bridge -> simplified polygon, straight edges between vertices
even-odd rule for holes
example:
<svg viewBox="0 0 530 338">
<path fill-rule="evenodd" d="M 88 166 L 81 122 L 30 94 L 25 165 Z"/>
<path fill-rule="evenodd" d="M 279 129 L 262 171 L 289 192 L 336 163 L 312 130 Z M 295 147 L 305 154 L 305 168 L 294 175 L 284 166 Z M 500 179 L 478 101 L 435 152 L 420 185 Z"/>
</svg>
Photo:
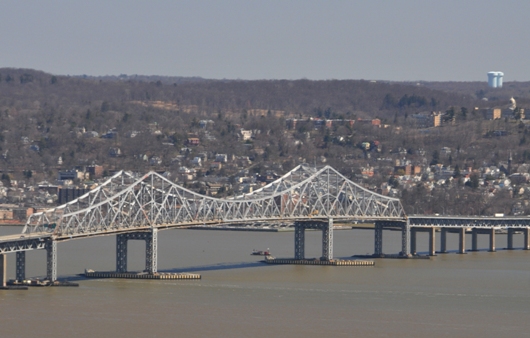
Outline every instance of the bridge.
<svg viewBox="0 0 530 338">
<path fill-rule="evenodd" d="M 151 274 L 157 274 L 157 253 L 158 233 L 162 230 L 200 225 L 219 226 L 263 221 L 274 222 L 288 222 L 294 224 L 294 255 L 296 259 L 304 259 L 305 229 L 317 229 L 322 231 L 322 260 L 333 260 L 333 222 L 359 221 L 375 223 L 374 250 L 376 256 L 383 254 L 383 229 L 400 229 L 402 233 L 402 256 L 406 257 L 415 252 L 416 231 L 430 231 L 432 255 L 434 251 L 435 228 L 442 228 L 442 243 L 446 233 L 458 230 L 465 236 L 465 229 L 470 228 L 476 229 L 476 234 L 489 231 L 493 239 L 495 229 L 511 229 L 520 228 L 525 231 L 525 244 L 528 249 L 528 231 L 530 218 L 480 218 L 412 216 L 407 218 L 399 199 L 383 196 L 359 186 L 328 165 L 319 169 L 305 165 L 300 165 L 275 181 L 251 193 L 220 199 L 202 195 L 175 184 L 159 174 L 152 172 L 139 177 L 127 172 L 120 171 L 98 187 L 77 199 L 55 208 L 31 215 L 20 235 L 0 237 L 0 277 L 5 281 L 5 253 L 16 253 L 16 280 L 25 280 L 25 252 L 31 250 L 47 250 L 47 278 L 51 281 L 57 280 L 57 244 L 64 241 L 90 237 L 116 235 L 116 272 L 127 272 L 127 244 L 129 240 L 142 240 L 146 242 L 146 271 Z"/>
</svg>

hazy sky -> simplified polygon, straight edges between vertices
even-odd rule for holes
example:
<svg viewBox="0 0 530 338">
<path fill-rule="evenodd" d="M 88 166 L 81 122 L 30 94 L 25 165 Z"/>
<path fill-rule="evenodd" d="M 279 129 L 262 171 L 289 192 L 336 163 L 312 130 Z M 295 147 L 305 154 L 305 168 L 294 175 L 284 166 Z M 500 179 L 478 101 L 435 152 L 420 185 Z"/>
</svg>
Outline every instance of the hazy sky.
<svg viewBox="0 0 530 338">
<path fill-rule="evenodd" d="M 109 75 L 130 74 L 181 76 L 198 76 L 206 78 L 251 79 L 349 79 L 459 81 L 486 81 L 488 71 L 501 71 L 505 73 L 504 81 L 530 81 L 530 0 L 387 0 L 316 1 L 306 0 L 245 0 L 188 1 L 168 0 L 2 0 L 0 4 L 0 67 L 32 68 L 59 75 Z"/>
</svg>

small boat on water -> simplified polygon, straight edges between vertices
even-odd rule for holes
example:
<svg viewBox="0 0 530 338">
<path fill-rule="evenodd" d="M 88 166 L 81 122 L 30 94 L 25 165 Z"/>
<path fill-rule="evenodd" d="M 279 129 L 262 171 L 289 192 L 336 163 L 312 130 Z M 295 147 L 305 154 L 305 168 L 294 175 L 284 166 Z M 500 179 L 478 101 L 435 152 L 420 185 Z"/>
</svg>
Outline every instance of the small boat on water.
<svg viewBox="0 0 530 338">
<path fill-rule="evenodd" d="M 266 256 L 270 256 L 270 252 L 268 247 L 267 250 L 263 251 L 253 250 L 251 254 L 251 255 Z"/>
</svg>

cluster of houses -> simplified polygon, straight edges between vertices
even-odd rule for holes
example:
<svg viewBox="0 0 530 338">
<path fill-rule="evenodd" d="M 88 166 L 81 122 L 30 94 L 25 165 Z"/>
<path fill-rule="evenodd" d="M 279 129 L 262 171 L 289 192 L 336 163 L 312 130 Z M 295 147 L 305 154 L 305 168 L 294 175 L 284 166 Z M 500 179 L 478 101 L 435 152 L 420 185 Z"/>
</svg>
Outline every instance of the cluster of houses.
<svg viewBox="0 0 530 338">
<path fill-rule="evenodd" d="M 376 163 L 369 164 L 361 167 L 356 173 L 357 181 L 364 182 L 364 186 L 381 194 L 393 197 L 400 197 L 403 190 L 410 190 L 421 184 L 428 192 L 438 188 L 456 185 L 469 185 L 481 191 L 483 195 L 492 198 L 502 191 L 508 192 L 510 196 L 515 198 L 520 197 L 519 201 L 514 199 L 513 214 L 523 213 L 521 204 L 528 204 L 528 197 L 530 197 L 530 164 L 514 164 L 511 159 L 500 162 L 496 165 L 484 164 L 478 168 L 461 168 L 457 166 L 429 163 L 424 151 L 413 152 L 415 160 L 409 160 L 403 155 L 403 159 L 383 158 L 376 159 Z M 372 185 L 368 183 L 377 173 L 384 177 L 392 177 L 391 182 L 386 181 L 378 185 Z M 444 147 L 439 150 L 440 154 L 451 155 L 451 148 Z"/>
</svg>

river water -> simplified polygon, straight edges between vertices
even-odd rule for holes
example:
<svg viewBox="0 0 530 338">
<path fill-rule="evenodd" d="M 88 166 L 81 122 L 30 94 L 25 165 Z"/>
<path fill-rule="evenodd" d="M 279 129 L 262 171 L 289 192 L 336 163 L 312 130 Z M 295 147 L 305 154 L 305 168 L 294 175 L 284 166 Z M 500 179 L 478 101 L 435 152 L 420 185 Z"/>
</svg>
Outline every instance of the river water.
<svg viewBox="0 0 530 338">
<path fill-rule="evenodd" d="M 226 231 L 168 230 L 159 232 L 159 271 L 200 273 L 203 279 L 188 281 L 125 280 L 114 279 L 88 280 L 75 277 L 86 268 L 105 271 L 115 269 L 115 236 L 101 237 L 58 243 L 58 273 L 61 278 L 79 281 L 79 288 L 32 288 L 26 291 L 0 290 L 0 337 L 320 337 L 524 337 L 530 332 L 530 251 L 500 249 L 495 253 L 483 251 L 461 255 L 454 253 L 439 255 L 428 260 L 377 259 L 375 267 L 350 267 L 267 265 L 258 262 L 262 257 L 249 255 L 253 249 L 262 250 L 269 248 L 275 257 L 294 257 L 294 232 L 272 233 Z M 335 230 L 334 237 L 334 257 L 345 257 L 373 252 L 373 230 Z M 27 252 L 27 277 L 45 276 L 45 251 Z M 144 266 L 144 241 L 129 241 L 129 270 L 142 270 Z M 321 232 L 307 231 L 306 236 L 306 257 L 319 257 L 321 253 Z M 400 252 L 400 232 L 384 231 L 384 253 Z M 427 251 L 427 234 L 418 234 L 418 251 Z M 14 254 L 8 254 L 8 276 L 15 278 Z M 448 234 L 448 249 L 458 249 L 457 234 Z M 21 232 L 20 227 L 0 227 L 0 235 Z M 479 247 L 488 248 L 488 236 L 479 236 Z M 498 235 L 497 248 L 506 247 L 506 236 Z M 522 247 L 522 235 L 517 235 L 514 241 L 516 246 Z"/>
</svg>

